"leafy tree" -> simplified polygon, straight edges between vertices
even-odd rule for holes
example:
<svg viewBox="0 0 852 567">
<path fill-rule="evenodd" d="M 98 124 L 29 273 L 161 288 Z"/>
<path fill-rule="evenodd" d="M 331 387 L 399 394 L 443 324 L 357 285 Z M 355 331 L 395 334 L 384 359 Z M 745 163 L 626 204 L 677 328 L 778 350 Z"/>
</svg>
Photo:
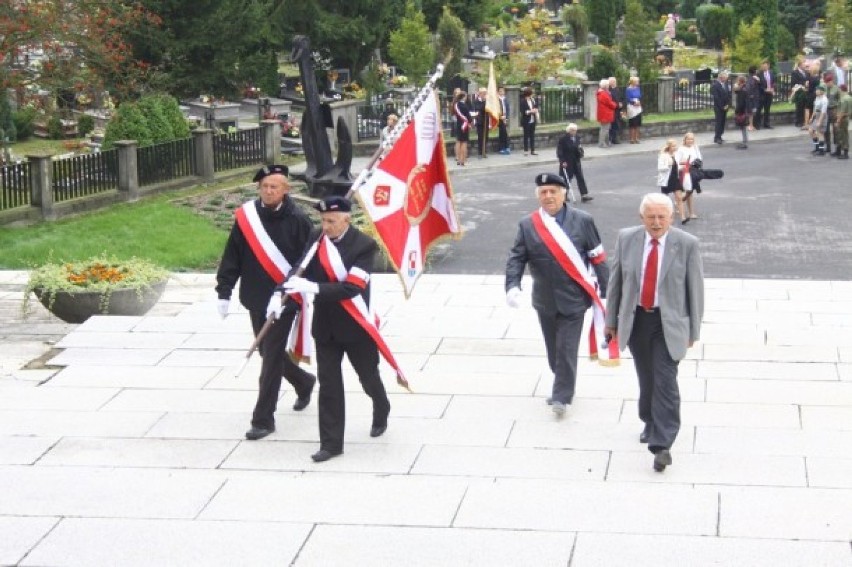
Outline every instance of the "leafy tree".
<svg viewBox="0 0 852 567">
<path fill-rule="evenodd" d="M 587 11 L 582 4 L 577 3 L 563 6 L 562 14 L 563 22 L 570 28 L 574 43 L 577 48 L 582 47 L 587 43 L 589 28 L 589 19 Z"/>
<path fill-rule="evenodd" d="M 826 24 L 825 35 L 826 47 L 836 53 L 848 53 L 852 48 L 852 4 L 845 0 L 828 0 L 826 7 Z"/>
<path fill-rule="evenodd" d="M 764 35 L 762 17 L 758 16 L 752 23 L 740 22 L 735 40 L 733 46 L 727 47 L 725 51 L 726 58 L 730 61 L 731 67 L 735 72 L 745 72 L 751 65 L 758 66 L 763 58 L 762 54 L 764 49 Z"/>
<path fill-rule="evenodd" d="M 32 136 L 34 129 L 33 123 L 38 115 L 38 111 L 33 106 L 26 106 L 21 108 L 13 114 L 13 118 L 16 130 L 17 138 L 18 141 L 22 141 L 27 139 Z"/>
<path fill-rule="evenodd" d="M 794 36 L 786 27 L 779 27 L 777 57 L 783 61 L 791 60 L 797 54 L 798 48 Z"/>
<path fill-rule="evenodd" d="M 798 48 L 802 47 L 804 43 L 804 35 L 807 28 L 808 22 L 817 17 L 817 13 L 811 6 L 812 2 L 808 0 L 790 0 L 780 4 L 779 22 L 792 33 Z"/>
<path fill-rule="evenodd" d="M 771 64 L 775 62 L 778 37 L 779 14 L 778 10 L 779 0 L 734 0 L 733 5 L 736 21 L 740 23 L 750 23 L 760 16 L 764 33 L 762 53 L 763 57 L 769 59 Z"/>
<path fill-rule="evenodd" d="M 435 59 L 435 52 L 431 39 L 431 35 L 425 21 L 425 16 L 416 7 L 413 1 L 409 0 L 406 7 L 406 14 L 398 30 L 391 33 L 388 48 L 388 53 L 391 59 L 409 75 L 410 79 L 416 83 L 430 70 Z"/>
<path fill-rule="evenodd" d="M 698 7 L 696 13 L 697 25 L 705 46 L 718 49 L 722 47 L 724 42 L 729 40 L 733 35 L 735 29 L 733 8 L 729 6 L 724 7 L 710 4 L 706 4 Z"/>
<path fill-rule="evenodd" d="M 20 92 L 29 85 L 37 85 L 41 88 L 55 91 L 65 88 L 101 90 L 105 88 L 122 97 L 136 93 L 142 88 L 150 66 L 147 61 L 129 56 L 131 49 L 128 39 L 131 30 L 140 26 L 156 27 L 161 21 L 138 1 L 104 2 L 90 0 L 28 0 L 24 2 L 0 2 L 0 89 L 14 88 Z M 40 48 L 43 54 L 40 66 L 35 68 L 21 65 L 21 61 L 34 46 Z"/>
<path fill-rule="evenodd" d="M 625 20 L 625 33 L 619 49 L 622 59 L 627 66 L 636 69 L 640 74 L 644 68 L 651 66 L 655 41 L 654 27 L 642 5 L 641 0 L 627 0 Z"/>
<path fill-rule="evenodd" d="M 594 0 L 584 5 L 586 6 L 589 19 L 589 28 L 591 32 L 597 35 L 600 42 L 605 45 L 613 45 L 615 28 L 618 17 L 619 0 Z"/>
<path fill-rule="evenodd" d="M 509 55 L 507 67 L 502 69 L 501 77 L 508 81 L 510 76 L 514 82 L 519 78 L 525 81 L 540 81 L 546 78 L 556 76 L 563 65 L 564 59 L 553 39 L 556 29 L 550 22 L 550 18 L 546 11 L 538 10 L 533 14 L 529 14 L 518 22 L 517 31 L 519 38 Z"/>
<path fill-rule="evenodd" d="M 672 13 L 676 11 L 679 4 L 678 0 L 640 0 L 644 10 L 649 14 L 656 16 L 656 15 Z"/>
<path fill-rule="evenodd" d="M 450 7 L 444 7 L 443 14 L 437 26 L 438 44 L 438 57 L 445 65 L 444 73 L 440 82 L 444 89 L 452 78 L 462 73 L 461 57 L 466 51 L 466 44 L 464 27 L 462 21 L 454 15 Z"/>
<path fill-rule="evenodd" d="M 678 11 L 683 19 L 690 19 L 695 18 L 696 10 L 700 3 L 701 5 L 701 0 L 681 0 L 678 9 Z"/>
<path fill-rule="evenodd" d="M 136 103 L 126 102 L 119 106 L 115 114 L 109 122 L 106 128 L 104 141 L 102 146 L 104 150 L 113 148 L 116 141 L 125 140 L 136 140 L 140 147 L 148 146 L 153 144 L 153 138 L 144 115 Z"/>
<path fill-rule="evenodd" d="M 430 29 L 436 29 L 447 8 L 460 19 L 466 29 L 477 29 L 484 20 L 488 0 L 419 0 L 420 7 L 425 15 L 426 21 Z"/>
</svg>

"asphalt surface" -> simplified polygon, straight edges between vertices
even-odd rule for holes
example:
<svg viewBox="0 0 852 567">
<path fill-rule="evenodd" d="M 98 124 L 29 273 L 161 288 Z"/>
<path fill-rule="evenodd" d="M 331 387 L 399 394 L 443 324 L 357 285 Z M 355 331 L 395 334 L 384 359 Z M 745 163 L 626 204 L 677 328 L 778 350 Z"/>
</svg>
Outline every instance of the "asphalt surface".
<svg viewBox="0 0 852 567">
<path fill-rule="evenodd" d="M 705 167 L 724 170 L 724 179 L 702 181 L 702 193 L 696 196 L 696 211 L 700 218 L 681 227 L 701 238 L 706 277 L 836 280 L 849 278 L 852 273 L 852 194 L 852 163 L 834 158 L 812 156 L 804 133 L 798 137 L 752 143 L 747 151 L 737 151 L 732 142 L 722 146 L 701 144 Z M 460 240 L 437 247 L 430 261 L 429 272 L 449 274 L 503 274 L 506 256 L 514 239 L 518 219 L 537 208 L 533 180 L 537 173 L 556 170 L 555 149 L 542 147 L 540 154 L 554 156 L 551 164 L 542 163 L 498 168 L 500 156 L 469 160 L 469 165 L 479 166 L 466 171 L 455 170 L 451 176 L 459 215 L 465 234 Z M 577 205 L 593 214 L 606 248 L 613 249 L 618 229 L 638 223 L 638 206 L 642 195 L 656 190 L 656 152 L 662 144 L 658 139 L 642 142 L 648 152 L 619 156 L 621 146 L 610 149 L 606 155 L 585 159 L 583 165 L 593 202 Z M 486 161 L 496 167 L 482 167 Z M 628 148 L 635 153 L 637 145 Z"/>
</svg>

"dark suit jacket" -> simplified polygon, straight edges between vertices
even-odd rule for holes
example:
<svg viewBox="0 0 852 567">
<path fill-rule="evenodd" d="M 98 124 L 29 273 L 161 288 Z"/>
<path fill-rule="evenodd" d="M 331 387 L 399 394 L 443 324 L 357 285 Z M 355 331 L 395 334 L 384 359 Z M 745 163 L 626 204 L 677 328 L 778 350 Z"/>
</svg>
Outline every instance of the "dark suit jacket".
<svg viewBox="0 0 852 567">
<path fill-rule="evenodd" d="M 340 302 L 361 295 L 369 306 L 370 294 L 370 284 L 364 290 L 354 283 L 331 281 L 320 263 L 316 255 L 305 269 L 304 277 L 319 284 L 319 290 L 314 299 L 314 313 L 312 334 L 318 342 L 338 342 L 373 341 L 362 327 L 345 311 Z M 375 256 L 379 248 L 372 238 L 350 226 L 340 241 L 336 245 L 347 271 L 356 266 L 369 273 L 372 269 Z M 319 236 L 318 230 L 312 236 L 311 243 Z"/>
<path fill-rule="evenodd" d="M 230 299 L 237 281 L 241 280 L 239 296 L 241 304 L 249 311 L 265 313 L 267 303 L 277 283 L 265 271 L 251 249 L 242 231 L 235 221 L 231 229 L 216 276 L 217 282 L 216 290 L 219 299 Z M 255 200 L 255 206 L 264 228 L 275 245 L 281 252 L 291 266 L 295 266 L 309 241 L 308 238 L 312 228 L 311 222 L 288 196 L 277 211 L 262 207 L 260 199 Z"/>
<path fill-rule="evenodd" d="M 769 70 L 770 80 L 771 85 L 768 85 L 766 79 L 764 71 L 760 70 L 757 73 L 760 82 L 759 89 L 761 95 L 764 95 L 767 88 L 771 88 L 777 91 L 778 88 L 776 83 L 777 79 L 776 75 L 773 71 Z"/>
<path fill-rule="evenodd" d="M 535 97 L 529 97 L 529 99 L 522 97 L 519 108 L 520 110 L 520 122 L 522 126 L 530 124 L 533 116 L 532 114 L 527 114 L 527 111 L 538 108 L 538 103 Z M 536 117 L 535 122 L 538 123 L 538 117 Z"/>
<path fill-rule="evenodd" d="M 478 129 L 483 124 L 487 124 L 486 105 L 486 98 L 481 98 L 477 95 L 472 96 L 472 110 L 478 114 L 474 120 Z"/>
<path fill-rule="evenodd" d="M 666 237 L 661 270 L 659 275 L 657 291 L 665 341 L 670 356 L 675 360 L 683 360 L 690 342 L 699 339 L 704 307 L 703 267 L 697 237 L 676 228 L 670 228 Z M 640 301 L 642 265 L 646 231 L 644 225 L 623 229 L 619 233 L 612 262 L 612 273 L 609 281 L 606 318 L 606 327 L 617 328 L 619 344 L 622 349 L 628 345 L 633 325 L 635 312 Z"/>
<path fill-rule="evenodd" d="M 559 140 L 557 144 L 557 157 L 561 165 L 565 162 L 567 171 L 575 171 L 582 157 L 582 149 L 579 136 L 575 134 L 573 141 L 571 136 L 567 132 Z"/>
<path fill-rule="evenodd" d="M 506 267 L 505 290 L 520 286 L 525 268 L 528 263 L 533 280 L 532 301 L 534 309 L 553 314 L 571 315 L 584 312 L 592 305 L 592 300 L 583 290 L 562 268 L 539 237 L 532 224 L 532 215 L 528 215 L 520 221 L 514 244 L 510 252 Z M 568 207 L 562 227 L 588 267 L 591 261 L 588 253 L 600 246 L 601 241 L 592 217 L 587 212 Z M 601 296 L 605 298 L 609 273 L 609 268 L 604 260 L 592 265 L 599 283 Z"/>
<path fill-rule="evenodd" d="M 719 80 L 715 80 L 712 85 L 710 91 L 713 98 L 714 108 L 720 111 L 731 106 L 731 95 L 727 84 L 723 84 Z"/>
</svg>

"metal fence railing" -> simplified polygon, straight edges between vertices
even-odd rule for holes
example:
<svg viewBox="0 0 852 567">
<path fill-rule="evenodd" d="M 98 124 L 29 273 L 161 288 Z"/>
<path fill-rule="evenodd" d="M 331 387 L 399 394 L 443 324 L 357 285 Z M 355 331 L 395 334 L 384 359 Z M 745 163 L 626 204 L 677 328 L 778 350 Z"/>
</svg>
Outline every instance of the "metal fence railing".
<svg viewBox="0 0 852 567">
<path fill-rule="evenodd" d="M 195 146 L 193 138 L 186 138 L 140 148 L 137 151 L 137 168 L 139 185 L 144 186 L 173 180 L 179 178 L 194 175 L 196 171 L 196 165 Z"/>
<path fill-rule="evenodd" d="M 213 149 L 214 171 L 218 172 L 263 163 L 265 152 L 265 139 L 260 128 L 254 128 L 213 136 Z"/>
<path fill-rule="evenodd" d="M 30 165 L 27 161 L 22 163 L 0 166 L 0 210 L 5 210 L 30 205 L 31 185 Z"/>
<path fill-rule="evenodd" d="M 113 149 L 90 154 L 84 154 L 53 161 L 52 166 L 53 181 L 52 186 L 55 203 L 117 189 L 118 185 L 118 149 Z"/>
<path fill-rule="evenodd" d="M 542 89 L 539 98 L 542 123 L 563 122 L 567 120 L 582 119 L 584 101 L 582 85 L 568 85 L 562 87 Z"/>
</svg>

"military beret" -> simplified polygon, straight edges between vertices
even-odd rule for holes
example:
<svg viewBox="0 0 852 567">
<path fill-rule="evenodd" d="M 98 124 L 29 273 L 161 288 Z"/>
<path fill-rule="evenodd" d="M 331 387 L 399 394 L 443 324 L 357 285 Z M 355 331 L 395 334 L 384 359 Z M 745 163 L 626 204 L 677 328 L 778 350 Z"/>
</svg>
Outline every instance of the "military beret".
<svg viewBox="0 0 852 567">
<path fill-rule="evenodd" d="M 567 188 L 564 178 L 558 175 L 554 174 L 546 173 L 536 175 L 535 182 L 537 186 L 552 185 L 561 186 L 559 187 Z"/>
<path fill-rule="evenodd" d="M 286 177 L 289 173 L 289 168 L 285 165 L 268 165 L 258 170 L 253 179 L 254 182 L 258 182 L 267 176 L 274 174 L 281 174 Z"/>
<path fill-rule="evenodd" d="M 322 213 L 323 212 L 351 212 L 351 202 L 346 198 L 338 196 L 331 196 L 327 197 L 315 204 L 315 208 Z"/>
</svg>

